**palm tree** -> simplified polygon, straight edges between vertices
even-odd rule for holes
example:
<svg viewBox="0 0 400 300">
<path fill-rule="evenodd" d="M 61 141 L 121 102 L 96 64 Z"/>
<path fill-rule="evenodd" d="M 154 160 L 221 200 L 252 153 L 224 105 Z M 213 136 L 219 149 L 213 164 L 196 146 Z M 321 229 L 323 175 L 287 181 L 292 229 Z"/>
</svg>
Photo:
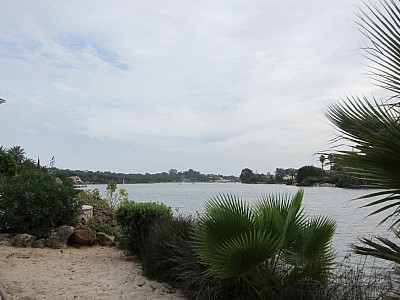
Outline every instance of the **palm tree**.
<svg viewBox="0 0 400 300">
<path fill-rule="evenodd" d="M 392 97 L 386 102 L 376 100 L 368 101 L 367 97 L 347 97 L 346 103 L 330 105 L 326 114 L 328 118 L 338 129 L 340 133 L 336 141 L 342 140 L 356 151 L 342 150 L 335 154 L 334 161 L 345 167 L 354 176 L 366 180 L 374 187 L 383 191 L 365 195 L 360 199 L 369 199 L 376 197 L 364 206 L 378 207 L 372 214 L 382 213 L 386 214 L 381 223 L 390 221 L 390 227 L 395 233 L 398 239 L 399 234 L 397 230 L 400 224 L 400 122 L 399 102 L 400 93 L 400 6 L 394 0 L 380 0 L 380 8 L 371 2 L 357 12 L 357 23 L 360 29 L 370 42 L 370 46 L 364 48 L 365 53 L 371 62 L 369 71 L 369 75 L 377 85 L 392 93 Z M 382 237 L 376 237 L 377 241 L 370 239 L 360 239 L 365 246 L 353 246 L 356 253 L 378 257 L 399 263 L 400 249 L 394 242 Z"/>
<path fill-rule="evenodd" d="M 19 146 L 13 146 L 7 151 L 11 154 L 12 154 L 17 163 L 17 164 L 21 165 L 25 157 L 25 153 L 24 149 Z"/>
<path fill-rule="evenodd" d="M 326 159 L 326 157 L 322 154 L 319 158 L 319 159 L 321 163 L 321 168 L 324 169 L 323 166 L 324 168 L 324 162 Z"/>
<path fill-rule="evenodd" d="M 240 278 L 256 291 L 260 299 L 271 299 L 277 297 L 282 290 L 304 283 L 308 280 L 319 282 L 323 282 L 329 272 L 334 256 L 330 247 L 335 228 L 335 223 L 332 219 L 318 217 L 307 220 L 301 206 L 304 191 L 300 190 L 293 197 L 280 195 L 261 198 L 253 209 L 242 200 L 234 196 L 222 195 L 213 198 L 205 204 L 205 213 L 199 217 L 198 224 L 194 236 L 194 248 L 201 262 L 207 267 L 205 275 L 223 278 Z"/>
<path fill-rule="evenodd" d="M 19 146 L 14 146 L 9 149 L 8 148 L 8 153 L 10 153 L 13 157 L 19 167 L 19 172 L 22 172 L 22 168 L 23 162 L 25 158 L 25 153 L 24 149 Z"/>
</svg>

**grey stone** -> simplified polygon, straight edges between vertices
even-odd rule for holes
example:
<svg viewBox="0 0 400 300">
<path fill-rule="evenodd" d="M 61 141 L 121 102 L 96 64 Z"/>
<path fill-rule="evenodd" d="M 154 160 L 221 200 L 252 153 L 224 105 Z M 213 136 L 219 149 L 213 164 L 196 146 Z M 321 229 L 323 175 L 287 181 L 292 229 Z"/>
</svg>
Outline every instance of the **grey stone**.
<svg viewBox="0 0 400 300">
<path fill-rule="evenodd" d="M 50 236 L 47 240 L 47 246 L 51 248 L 58 249 L 66 248 L 68 239 L 72 234 L 74 229 L 72 226 L 68 226 L 64 225 L 56 229 L 52 232 Z"/>
</svg>

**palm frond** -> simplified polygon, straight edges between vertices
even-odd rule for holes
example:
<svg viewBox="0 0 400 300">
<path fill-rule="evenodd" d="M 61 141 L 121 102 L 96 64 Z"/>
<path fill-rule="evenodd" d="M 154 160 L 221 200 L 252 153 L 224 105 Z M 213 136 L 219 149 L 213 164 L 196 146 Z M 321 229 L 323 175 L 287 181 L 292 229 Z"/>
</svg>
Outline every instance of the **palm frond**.
<svg viewBox="0 0 400 300">
<path fill-rule="evenodd" d="M 378 195 L 374 193 L 361 197 L 360 199 L 371 198 L 377 196 L 384 196 L 384 198 L 370 202 L 367 206 L 387 204 L 372 213 L 388 212 L 389 209 L 396 206 L 400 197 L 400 155 L 400 128 L 397 113 L 384 104 L 376 101 L 373 103 L 368 102 L 366 98 L 351 97 L 346 103 L 340 105 L 336 104 L 329 106 L 328 111 L 326 114 L 328 119 L 338 128 L 341 133 L 340 138 L 348 142 L 356 151 L 339 151 L 335 156 L 335 162 L 345 166 L 345 171 L 357 178 L 365 180 L 369 183 L 371 188 L 386 189 Z M 384 221 L 389 220 L 399 214 L 395 211 L 385 218 Z M 392 206 L 392 202 L 397 203 Z"/>
<path fill-rule="evenodd" d="M 335 220 L 325 217 L 319 216 L 307 221 L 306 225 L 299 232 L 297 237 L 284 251 L 284 260 L 288 263 L 298 266 L 304 266 L 316 261 L 324 261 L 328 267 L 334 257 L 331 246 L 331 242 L 336 228 L 336 224 Z"/>
<path fill-rule="evenodd" d="M 265 230 L 254 230 L 249 232 L 243 233 L 235 237 L 221 241 L 221 243 L 216 246 L 215 250 L 211 256 L 207 256 L 206 262 L 209 267 L 204 274 L 211 276 L 212 275 L 223 278 L 238 277 L 251 274 L 257 266 L 275 254 L 279 249 L 280 241 Z"/>
<path fill-rule="evenodd" d="M 198 232 L 202 234 L 201 239 L 207 239 L 207 244 L 209 247 L 213 247 L 221 241 L 221 240 L 235 236 L 239 233 L 246 232 L 253 228 L 253 220 L 250 208 L 242 199 L 231 195 L 220 195 L 212 198 L 205 203 L 205 207 L 204 214 L 201 215 L 198 220 L 198 224 L 202 227 L 202 232 Z"/>
<path fill-rule="evenodd" d="M 267 228 L 276 235 L 283 236 L 282 241 L 289 239 L 290 241 L 290 235 L 296 235 L 295 228 L 300 227 L 305 223 L 305 215 L 301 206 L 304 193 L 304 190 L 299 190 L 294 196 L 288 195 L 270 195 L 266 197 L 263 197 L 256 203 L 254 212 L 255 216 L 255 221 L 260 228 Z"/>
<path fill-rule="evenodd" d="M 289 272 L 287 276 L 291 277 L 289 270 L 296 269 L 296 280 L 300 275 L 308 276 L 313 272 L 316 277 L 328 270 L 333 256 L 330 245 L 335 227 L 335 222 L 331 219 L 320 217 L 307 220 L 301 206 L 304 192 L 300 189 L 294 196 L 286 195 L 276 195 L 264 197 L 256 204 L 254 211 L 242 200 L 234 196 L 221 195 L 213 198 L 206 203 L 205 212 L 199 218 L 198 225 L 195 230 L 193 247 L 200 260 L 206 267 L 205 275 L 225 278 L 253 276 L 261 272 L 272 278 L 286 277 L 280 273 Z"/>
<path fill-rule="evenodd" d="M 366 55 L 374 65 L 370 67 L 370 75 L 378 85 L 386 89 L 395 93 L 397 97 L 400 93 L 400 29 L 399 5 L 394 0 L 380 0 L 381 8 L 370 2 L 365 9 L 360 8 L 357 13 L 357 23 L 362 33 L 366 36 L 370 43 L 370 45 L 364 48 Z"/>
<path fill-rule="evenodd" d="M 373 256 L 379 258 L 400 264 L 400 246 L 385 237 L 378 236 L 375 238 L 379 241 L 377 243 L 371 239 L 362 238 L 360 240 L 362 244 L 366 245 L 366 247 L 353 245 L 353 249 L 357 254 Z M 396 238 L 399 238 L 398 234 Z"/>
</svg>

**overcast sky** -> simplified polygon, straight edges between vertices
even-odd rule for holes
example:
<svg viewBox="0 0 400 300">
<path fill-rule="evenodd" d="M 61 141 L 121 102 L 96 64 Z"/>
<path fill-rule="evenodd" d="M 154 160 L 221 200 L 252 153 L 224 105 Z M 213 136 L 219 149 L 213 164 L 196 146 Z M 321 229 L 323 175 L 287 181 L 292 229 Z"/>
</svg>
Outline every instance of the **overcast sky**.
<svg viewBox="0 0 400 300">
<path fill-rule="evenodd" d="M 132 173 L 157 173 L 174 168 L 184 172 L 190 168 L 205 173 L 238 175 L 245 166 L 260 173 L 273 172 L 277 167 L 294 168 L 312 164 L 319 166 L 317 152 L 330 148 L 329 140 L 335 137 L 335 131 L 324 116 L 327 104 L 349 94 L 372 93 L 373 87 L 363 73 L 365 60 L 358 49 L 366 42 L 354 23 L 354 11 L 361 1 L 346 0 L 326 1 L 321 0 L 297 1 L 253 0 L 151 1 L 82 1 L 2 0 L 0 7 L 0 96 L 8 101 L 0 106 L 0 144 L 8 148 L 18 144 L 25 149 L 27 156 L 48 165 L 54 155 L 57 168 Z"/>
</svg>

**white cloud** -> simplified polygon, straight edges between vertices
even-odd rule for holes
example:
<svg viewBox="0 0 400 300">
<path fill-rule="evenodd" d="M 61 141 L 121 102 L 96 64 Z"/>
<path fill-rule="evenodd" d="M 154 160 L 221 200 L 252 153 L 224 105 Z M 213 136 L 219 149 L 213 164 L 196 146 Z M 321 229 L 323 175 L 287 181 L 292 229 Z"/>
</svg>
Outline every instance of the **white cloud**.
<svg viewBox="0 0 400 300">
<path fill-rule="evenodd" d="M 319 1 L 213 1 L 189 2 L 185 1 L 107 2 L 74 1 L 62 2 L 30 1 L 16 2 L 7 0 L 2 4 L 0 42 L 0 96 L 9 100 L 0 110 L 0 126 L 5 146 L 19 144 L 27 150 L 34 148 L 38 155 L 63 155 L 64 167 L 76 168 L 139 172 L 162 171 L 167 168 L 201 168 L 206 172 L 240 173 L 241 167 L 263 165 L 272 172 L 276 166 L 297 167 L 310 162 L 310 157 L 326 145 L 333 132 L 324 120 L 323 111 L 327 102 L 344 94 L 372 90 L 362 75 L 361 55 L 356 50 L 362 38 L 352 23 L 354 6 L 358 1 L 338 1 L 327 3 Z M 69 154 L 68 146 L 79 152 L 81 160 Z M 105 163 L 103 158 L 111 156 L 115 161 Z M 48 140 L 54 141 L 49 150 Z M 134 155 L 130 157 L 129 147 Z"/>
</svg>

